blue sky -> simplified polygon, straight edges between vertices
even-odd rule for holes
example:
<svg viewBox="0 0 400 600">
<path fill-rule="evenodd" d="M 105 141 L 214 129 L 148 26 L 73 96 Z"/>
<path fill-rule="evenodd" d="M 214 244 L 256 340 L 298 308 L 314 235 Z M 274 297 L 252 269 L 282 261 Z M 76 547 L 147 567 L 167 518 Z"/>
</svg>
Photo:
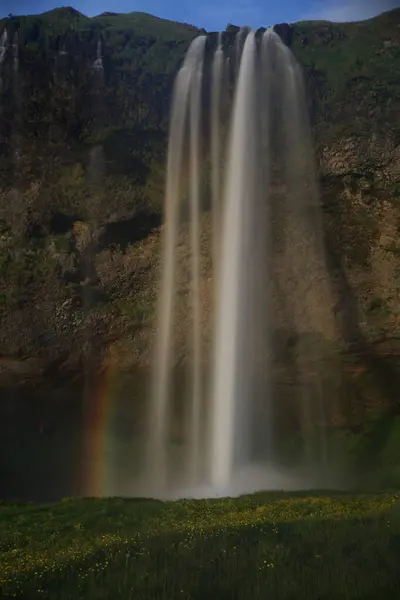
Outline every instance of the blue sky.
<svg viewBox="0 0 400 600">
<path fill-rule="evenodd" d="M 58 6 L 70 4 L 88 16 L 93 16 L 107 10 L 117 12 L 143 11 L 162 17 L 192 24 L 211 30 L 224 29 L 229 22 L 240 25 L 248 25 L 254 27 L 265 26 L 280 22 L 292 22 L 304 19 L 326 19 L 335 21 L 358 20 L 369 18 L 386 10 L 400 6 L 400 0 L 199 0 L 65 0 L 0 0 L 0 16 L 5 16 L 9 13 L 18 14 L 40 13 Z"/>
</svg>

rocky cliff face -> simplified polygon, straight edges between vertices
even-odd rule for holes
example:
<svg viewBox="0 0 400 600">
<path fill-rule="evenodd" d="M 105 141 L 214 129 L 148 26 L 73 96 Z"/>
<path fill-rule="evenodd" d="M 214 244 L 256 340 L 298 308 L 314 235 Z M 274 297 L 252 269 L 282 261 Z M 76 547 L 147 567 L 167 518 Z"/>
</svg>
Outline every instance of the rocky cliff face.
<svg viewBox="0 0 400 600">
<path fill-rule="evenodd" d="M 167 128 L 173 78 L 191 39 L 199 32 L 194 28 L 136 13 L 124 18 L 109 12 L 91 20 L 69 8 L 36 17 L 23 17 L 0 21 L 0 32 L 7 30 L 0 70 L 0 321 L 0 356 L 78 357 L 94 348 L 114 354 L 119 361 L 148 363 L 150 359 L 160 261 L 159 254 Z M 277 26 L 277 30 L 304 68 L 319 171 L 324 233 L 335 320 L 334 333 L 325 333 L 342 345 L 400 338 L 400 149 L 399 145 L 400 81 L 397 73 L 400 56 L 400 10 L 396 10 L 368 22 L 347 24 L 309 23 Z M 185 360 L 185 304 L 187 300 L 187 232 L 183 229 L 179 250 L 182 272 L 176 336 L 179 360 Z M 203 214 L 203 288 L 204 328 L 208 326 L 211 269 L 209 216 Z M 234 27 L 226 33 L 226 44 L 234 42 Z"/>
</svg>

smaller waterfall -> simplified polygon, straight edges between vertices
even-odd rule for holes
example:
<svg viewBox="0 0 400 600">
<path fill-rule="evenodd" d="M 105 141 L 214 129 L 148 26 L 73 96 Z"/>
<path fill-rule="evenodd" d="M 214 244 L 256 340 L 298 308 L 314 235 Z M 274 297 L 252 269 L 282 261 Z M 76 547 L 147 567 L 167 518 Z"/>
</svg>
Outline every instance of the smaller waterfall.
<svg viewBox="0 0 400 600">
<path fill-rule="evenodd" d="M 8 34 L 6 29 L 5 28 L 1 37 L 0 42 L 0 69 L 1 67 L 3 62 L 5 58 L 8 47 Z M 0 72 L 0 93 L 2 92 L 3 86 L 3 80 L 1 70 Z M 0 114 L 2 111 L 3 106 L 0 106 Z"/>
<path fill-rule="evenodd" d="M 95 145 L 90 149 L 89 158 L 88 175 L 88 179 L 91 184 L 100 185 L 102 182 L 104 170 L 104 160 L 103 149 L 101 145 Z"/>
<path fill-rule="evenodd" d="M 18 32 L 15 32 L 12 45 L 13 67 L 12 78 L 14 109 L 14 118 L 12 136 L 12 144 L 14 159 L 15 159 L 14 164 L 15 171 L 18 172 L 18 165 L 20 160 L 22 124 L 22 100 L 21 83 L 19 66 L 19 39 Z"/>
<path fill-rule="evenodd" d="M 8 34 L 6 29 L 5 29 L 1 37 L 0 42 L 0 66 L 1 66 L 4 60 L 8 46 Z"/>
<path fill-rule="evenodd" d="M 18 32 L 15 32 L 15 33 L 12 46 L 13 50 L 13 68 L 15 73 L 18 73 L 19 69 L 19 39 Z"/>
<path fill-rule="evenodd" d="M 96 128 L 99 129 L 104 125 L 104 84 L 105 86 L 102 53 L 101 37 L 99 36 L 97 44 L 97 57 L 93 64 L 94 72 L 92 78 L 93 104 L 92 102 L 93 117 L 96 124 Z M 102 145 L 97 144 L 92 147 L 90 151 L 89 172 L 89 180 L 91 184 L 101 185 L 104 173 L 104 155 Z"/>
<path fill-rule="evenodd" d="M 59 85 L 63 85 L 63 75 L 67 71 L 68 55 L 65 44 L 62 44 L 57 53 L 55 57 L 54 63 L 53 78 L 54 84 Z"/>
<path fill-rule="evenodd" d="M 103 204 L 103 189 L 102 185 L 104 180 L 105 166 L 104 150 L 102 144 L 97 143 L 92 146 L 89 152 L 89 160 L 87 172 L 87 180 L 91 187 L 92 195 L 88 210 L 90 221 L 90 241 L 87 246 L 82 257 L 82 267 L 84 276 L 84 280 L 82 293 L 83 299 L 83 306 L 87 317 L 93 305 L 94 295 L 92 286 L 97 277 L 95 266 L 95 250 L 96 244 L 95 233 L 98 227 L 98 211 L 96 205 Z M 104 73 L 101 55 L 101 39 L 99 35 L 97 46 L 97 58 L 93 65 L 93 70 L 91 79 L 92 87 L 92 116 L 97 130 L 101 129 L 104 123 Z M 91 348 L 93 332 L 90 327 L 87 332 L 87 347 Z"/>
<path fill-rule="evenodd" d="M 102 71 L 104 67 L 103 67 L 102 46 L 100 35 L 97 42 L 97 52 L 96 59 L 93 64 L 93 68 L 96 70 L 100 70 Z"/>
<path fill-rule="evenodd" d="M 93 341 L 95 334 L 91 319 L 92 310 L 95 303 L 95 286 L 98 278 L 95 261 L 99 221 L 98 206 L 105 206 L 104 191 L 105 162 L 103 146 L 100 142 L 90 147 L 87 174 L 87 180 L 91 192 L 87 209 L 89 217 L 87 225 L 87 241 L 79 257 L 80 267 L 83 277 L 81 284 L 81 289 L 83 309 L 86 320 L 84 346 L 83 353 L 86 372 L 84 392 L 84 400 L 86 405 L 85 412 L 88 416 L 93 415 L 97 409 L 97 398 L 93 391 L 93 384 L 91 370 L 91 354 L 96 352 L 93 348 Z M 98 36 L 96 60 L 92 64 L 91 88 L 92 104 L 92 116 L 97 132 L 104 126 L 104 74 L 101 47 L 101 40 Z M 88 423 L 87 427 L 90 433 L 87 441 L 89 449 L 93 448 L 93 423 Z M 66 55 L 64 46 L 58 56 Z"/>
</svg>

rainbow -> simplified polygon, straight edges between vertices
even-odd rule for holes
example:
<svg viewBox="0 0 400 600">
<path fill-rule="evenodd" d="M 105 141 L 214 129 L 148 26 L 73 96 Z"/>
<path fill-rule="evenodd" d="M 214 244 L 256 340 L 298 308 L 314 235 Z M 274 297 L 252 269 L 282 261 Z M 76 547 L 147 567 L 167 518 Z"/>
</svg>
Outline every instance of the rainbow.
<svg viewBox="0 0 400 600">
<path fill-rule="evenodd" d="M 83 465 L 80 489 L 82 495 L 93 497 L 106 496 L 111 494 L 111 487 L 112 463 L 111 459 L 112 445 L 112 428 L 114 401 L 113 385 L 115 380 L 115 367 L 110 364 L 104 364 L 100 370 L 86 378 L 84 392 L 84 404 L 85 408 L 84 421 L 84 432 Z"/>
</svg>

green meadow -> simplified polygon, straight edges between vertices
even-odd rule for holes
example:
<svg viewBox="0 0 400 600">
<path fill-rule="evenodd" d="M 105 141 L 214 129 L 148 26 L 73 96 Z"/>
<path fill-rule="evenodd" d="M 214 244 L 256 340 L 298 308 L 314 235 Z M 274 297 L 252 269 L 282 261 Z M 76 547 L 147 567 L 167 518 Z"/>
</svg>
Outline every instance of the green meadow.
<svg viewBox="0 0 400 600">
<path fill-rule="evenodd" d="M 345 600 L 386 600 L 400 598 L 400 513 L 399 494 L 392 492 L 376 494 L 319 493 L 303 492 L 298 494 L 264 493 L 233 499 L 197 500 L 170 502 L 113 498 L 109 499 L 68 499 L 56 504 L 36 505 L 0 503 L 0 590 L 3 598 L 77 600 L 84 598 L 100 600 L 204 599 Z"/>
</svg>

